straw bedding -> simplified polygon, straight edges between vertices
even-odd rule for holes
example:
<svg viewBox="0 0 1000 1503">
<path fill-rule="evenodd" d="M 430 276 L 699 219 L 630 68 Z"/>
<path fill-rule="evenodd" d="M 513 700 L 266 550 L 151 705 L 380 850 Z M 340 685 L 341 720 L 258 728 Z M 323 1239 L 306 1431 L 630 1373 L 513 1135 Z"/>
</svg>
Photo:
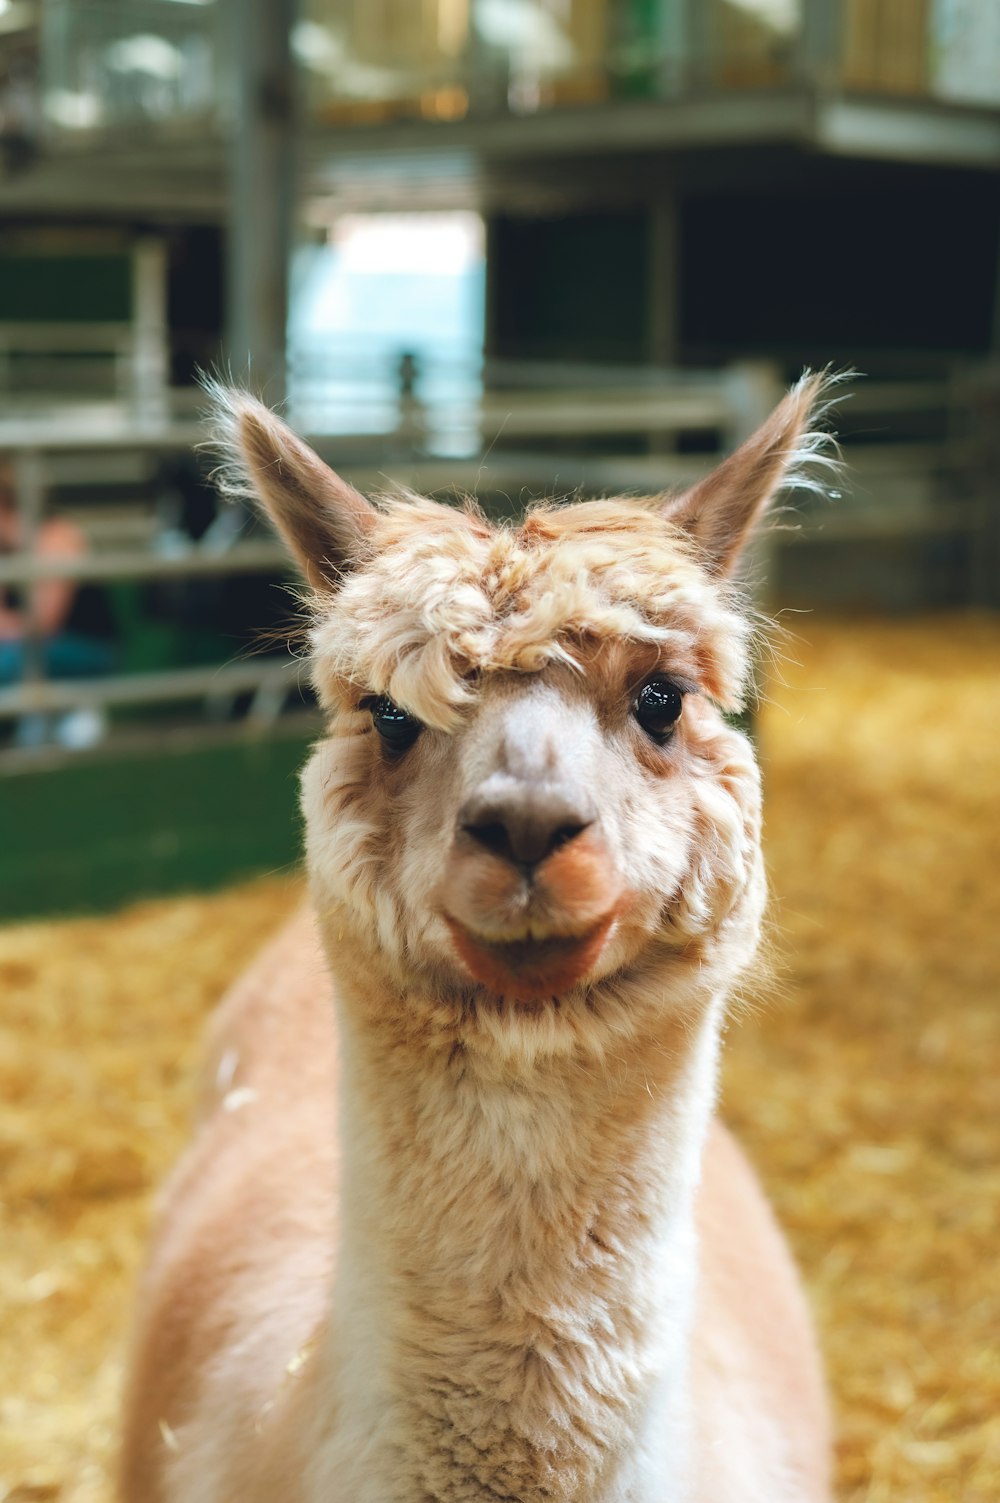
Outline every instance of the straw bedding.
<svg viewBox="0 0 1000 1503">
<path fill-rule="evenodd" d="M 806 624 L 761 719 L 779 983 L 777 1001 L 729 1030 L 724 1108 L 755 1156 L 795 1246 L 818 1311 L 838 1414 L 838 1496 L 847 1503 L 993 1503 L 1000 1493 L 1000 1283 L 996 1272 L 1000 1163 L 997 1071 L 1000 1064 L 1000 949 L 994 900 L 1000 833 L 1000 620 L 940 617 L 911 623 Z M 182 1142 L 202 1018 L 262 935 L 298 901 L 297 885 L 266 880 L 218 896 L 146 903 L 109 919 L 17 926 L 0 935 L 0 1500 L 105 1503 L 111 1497 L 116 1409 L 129 1296 L 143 1242 L 150 1192 Z"/>
</svg>

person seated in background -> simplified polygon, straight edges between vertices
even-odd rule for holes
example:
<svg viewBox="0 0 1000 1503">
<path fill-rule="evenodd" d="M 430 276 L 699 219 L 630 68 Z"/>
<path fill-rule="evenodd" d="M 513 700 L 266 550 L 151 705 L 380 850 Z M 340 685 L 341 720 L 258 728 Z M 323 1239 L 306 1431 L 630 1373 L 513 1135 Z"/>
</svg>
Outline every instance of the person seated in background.
<svg viewBox="0 0 1000 1503">
<path fill-rule="evenodd" d="M 113 622 L 104 592 L 97 586 L 70 579 L 48 578 L 29 585 L 0 585 L 0 686 L 18 683 L 25 677 L 30 652 L 37 651 L 39 676 L 56 679 L 98 677 L 113 670 L 116 663 Z M 0 457 L 0 557 L 23 553 L 25 544 L 24 523 L 17 503 L 14 470 L 9 461 Z M 77 558 L 86 552 L 86 541 L 80 529 L 68 518 L 50 517 L 41 521 L 32 550 L 35 558 Z M 56 739 L 71 745 L 90 744 L 103 733 L 103 719 L 95 711 L 78 712 L 64 717 L 54 727 Z M 30 716 L 20 725 L 18 741 L 32 744 L 48 739 L 48 726 L 38 716 Z"/>
</svg>

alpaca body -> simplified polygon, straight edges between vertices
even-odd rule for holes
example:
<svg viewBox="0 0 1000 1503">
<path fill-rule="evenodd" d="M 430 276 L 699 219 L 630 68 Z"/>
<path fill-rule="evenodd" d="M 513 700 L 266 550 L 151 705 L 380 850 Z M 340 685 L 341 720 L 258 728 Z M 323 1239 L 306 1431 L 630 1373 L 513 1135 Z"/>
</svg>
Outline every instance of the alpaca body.
<svg viewBox="0 0 1000 1503">
<path fill-rule="evenodd" d="M 162 1199 L 160 1239 L 146 1278 L 144 1336 L 135 1350 L 124 1475 L 126 1497 L 148 1503 L 226 1503 L 380 1503 L 503 1497 L 502 1477 L 471 1489 L 461 1469 L 451 1492 L 440 1473 L 428 1486 L 414 1470 L 405 1394 L 393 1384 L 386 1344 L 404 1334 L 379 1316 L 389 1295 L 377 1248 L 362 1246 L 332 1303 L 339 1249 L 337 1200 L 344 1172 L 336 1144 L 337 1095 L 343 1088 L 330 995 L 314 921 L 304 913 L 289 925 L 233 991 L 215 1023 L 200 1131 Z M 628 1372 L 604 1370 L 607 1404 L 599 1410 L 612 1430 L 623 1425 L 621 1397 L 646 1388 L 629 1435 L 615 1435 L 626 1458 L 591 1475 L 507 1489 L 515 1498 L 598 1503 L 807 1503 L 826 1498 L 827 1419 L 819 1364 L 793 1268 L 756 1182 L 729 1136 L 714 1122 L 708 1128 L 700 1183 L 674 1188 L 675 1202 L 652 1233 L 647 1258 L 630 1257 L 637 1284 L 621 1290 L 618 1309 L 631 1301 L 641 1339 L 630 1346 Z M 554 1316 L 566 1327 L 585 1318 L 601 1273 L 598 1243 L 586 1262 L 577 1228 L 568 1226 L 578 1280 L 551 1290 L 548 1307 L 520 1312 L 521 1325 L 512 1332 L 510 1312 L 479 1311 L 474 1329 L 451 1331 L 443 1384 L 471 1356 L 491 1365 L 481 1413 L 471 1412 L 448 1438 L 419 1452 L 423 1468 L 447 1468 L 467 1429 L 481 1442 L 505 1373 L 523 1392 L 532 1349 L 561 1365 L 561 1419 L 571 1423 L 574 1400 L 591 1416 L 601 1333 L 593 1331 L 594 1352 L 555 1351 Z M 523 1222 L 511 1218 L 516 1186 L 500 1194 L 490 1173 L 468 1213 L 489 1223 L 475 1250 L 494 1289 L 499 1260 L 520 1259 Z M 438 1163 L 426 1165 L 425 1214 L 434 1222 L 446 1192 L 467 1191 L 481 1165 L 456 1166 L 450 1147 Z M 624 1243 L 621 1206 L 596 1195 L 590 1231 L 607 1247 Z M 537 1254 L 543 1276 L 552 1279 L 564 1252 L 551 1228 Z M 672 1125 L 648 1121 L 647 1151 L 668 1161 Z M 444 1316 L 471 1315 L 470 1290 L 450 1282 Z M 535 1387 L 523 1417 L 542 1426 L 544 1394 Z M 690 1083 L 707 1117 L 712 1082 Z M 424 1405 L 421 1417 L 439 1438 L 440 1424 Z M 584 1203 L 573 1196 L 570 1224 Z M 425 1393 L 435 1374 L 420 1373 Z"/>
<path fill-rule="evenodd" d="M 724 718 L 745 693 L 751 626 L 725 576 L 757 516 L 810 440 L 805 425 L 820 382 L 801 382 L 758 433 L 687 497 L 535 508 L 517 528 L 415 497 L 372 507 L 251 398 L 221 397 L 230 458 L 266 503 L 314 589 L 313 678 L 328 724 L 302 776 L 306 850 L 318 938 L 301 919 L 238 985 L 219 1016 L 201 1127 L 167 1194 L 140 1310 L 125 1437 L 125 1497 L 133 1503 L 823 1503 L 828 1453 L 821 1376 L 794 1272 L 749 1170 L 711 1122 L 725 1003 L 756 952 L 764 905 L 759 773 L 748 740 Z"/>
</svg>

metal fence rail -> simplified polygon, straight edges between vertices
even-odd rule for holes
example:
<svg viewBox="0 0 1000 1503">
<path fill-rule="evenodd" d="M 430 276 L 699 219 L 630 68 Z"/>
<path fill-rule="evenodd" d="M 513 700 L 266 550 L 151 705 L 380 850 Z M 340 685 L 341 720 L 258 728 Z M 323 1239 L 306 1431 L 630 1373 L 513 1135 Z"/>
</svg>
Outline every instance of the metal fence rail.
<svg viewBox="0 0 1000 1503">
<path fill-rule="evenodd" d="M 303 663 L 291 658 L 281 662 L 246 662 L 87 679 L 61 680 L 40 680 L 0 689 L 0 717 L 54 713 L 72 709 L 146 705 L 186 700 L 229 697 L 249 691 L 267 698 L 267 703 L 250 712 L 255 724 L 269 723 L 277 712 L 273 701 L 280 695 L 281 699 L 302 679 Z"/>
<path fill-rule="evenodd" d="M 456 459 L 423 452 L 413 427 L 379 435 L 322 435 L 311 440 L 361 490 L 374 495 L 401 485 L 429 493 L 481 493 L 510 500 L 513 511 L 524 493 L 649 494 L 692 483 L 760 421 L 780 395 L 781 383 L 767 366 L 737 367 L 711 374 L 588 371 L 538 367 L 491 371 L 501 383 L 473 404 L 472 415 L 481 446 L 475 457 Z M 91 487 L 106 463 L 109 475 L 193 448 L 202 431 L 191 419 L 138 414 L 133 407 L 102 403 L 0 421 L 0 451 L 11 455 L 22 516 L 22 551 L 0 559 L 0 587 L 29 587 L 47 578 L 97 583 L 176 581 L 286 572 L 287 556 L 274 538 L 261 536 L 208 537 L 197 542 L 157 535 L 151 514 L 128 511 L 120 528 L 105 509 L 88 554 L 69 558 L 39 557 L 35 548 L 51 483 L 65 484 L 79 462 Z M 803 508 L 803 529 L 830 542 L 959 533 L 976 540 L 997 529 L 996 508 L 973 489 L 954 482 L 972 473 L 967 423 L 950 420 L 967 406 L 948 381 L 859 383 L 845 409 L 865 439 L 847 447 L 848 471 L 855 471 L 854 491 L 835 507 Z M 46 681 L 38 631 L 29 630 L 28 667 L 22 682 L 0 690 L 0 720 L 90 708 L 108 710 L 198 701 L 208 710 L 249 693 L 248 732 L 272 724 L 288 708 L 303 668 L 296 659 L 259 658 L 199 667 L 174 667 L 82 680 Z M 633 435 L 639 452 L 617 455 L 581 452 L 574 442 L 583 434 L 589 441 Z M 674 438 L 694 431 L 716 435 L 703 453 L 678 453 Z M 890 438 L 885 415 L 908 423 L 909 438 Z M 919 416 L 933 413 L 938 436 L 926 437 Z M 786 540 L 777 532 L 764 545 L 773 551 Z"/>
</svg>

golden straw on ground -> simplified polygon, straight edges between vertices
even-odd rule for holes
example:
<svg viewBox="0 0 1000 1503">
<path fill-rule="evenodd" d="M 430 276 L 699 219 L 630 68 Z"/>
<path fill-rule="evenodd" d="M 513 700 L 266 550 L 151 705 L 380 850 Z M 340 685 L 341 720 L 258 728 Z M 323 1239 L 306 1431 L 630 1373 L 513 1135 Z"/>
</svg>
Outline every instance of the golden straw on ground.
<svg viewBox="0 0 1000 1503">
<path fill-rule="evenodd" d="M 767 844 L 782 981 L 778 1001 L 729 1031 L 723 1110 L 757 1160 L 805 1270 L 819 1312 L 839 1421 L 839 1497 L 846 1503 L 993 1503 L 1000 1495 L 1000 1285 L 996 1275 L 1000 1148 L 996 1079 L 1000 1066 L 1000 952 L 996 924 L 996 859 L 1000 838 L 1000 620 L 938 617 L 910 623 L 804 624 L 760 721 L 767 789 Z M 130 1293 L 143 1246 L 151 1192 L 182 1145 L 205 1015 L 251 951 L 299 900 L 299 886 L 267 880 L 214 896 L 147 903 L 110 918 L 0 929 L 0 1503 L 110 1503 L 118 1391 Z"/>
</svg>

